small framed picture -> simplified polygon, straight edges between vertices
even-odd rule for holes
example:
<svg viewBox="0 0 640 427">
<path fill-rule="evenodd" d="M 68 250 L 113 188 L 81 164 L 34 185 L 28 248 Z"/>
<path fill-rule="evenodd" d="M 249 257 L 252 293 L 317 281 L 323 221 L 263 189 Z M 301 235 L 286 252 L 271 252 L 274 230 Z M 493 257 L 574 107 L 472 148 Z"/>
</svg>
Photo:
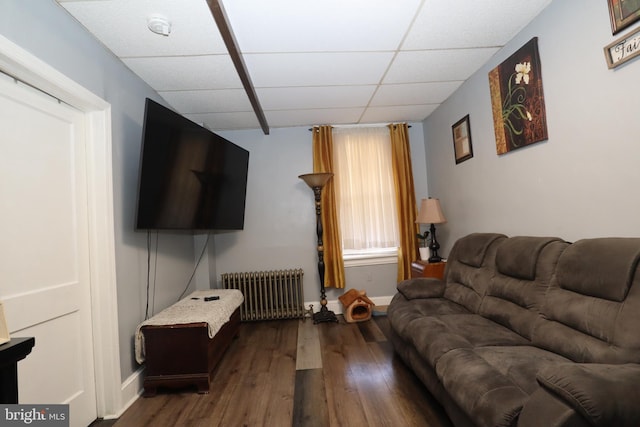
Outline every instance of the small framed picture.
<svg viewBox="0 0 640 427">
<path fill-rule="evenodd" d="M 470 121 L 468 114 L 452 126 L 452 127 L 455 161 L 458 164 L 473 157 L 472 138 L 471 140 Z"/>
<path fill-rule="evenodd" d="M 614 35 L 640 19 L 640 0 L 607 0 L 611 22 L 612 32 Z"/>
</svg>

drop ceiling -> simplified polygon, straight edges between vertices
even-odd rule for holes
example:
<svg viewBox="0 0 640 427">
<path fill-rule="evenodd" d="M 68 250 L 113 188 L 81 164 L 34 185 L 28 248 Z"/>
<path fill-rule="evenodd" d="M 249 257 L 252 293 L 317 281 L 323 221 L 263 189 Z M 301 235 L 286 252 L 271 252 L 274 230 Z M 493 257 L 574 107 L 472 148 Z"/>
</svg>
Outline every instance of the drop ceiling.
<svg viewBox="0 0 640 427">
<path fill-rule="evenodd" d="M 220 0 L 269 128 L 303 126 L 318 124 L 355 124 L 422 121 L 549 4 L 551 0 L 262 0 Z M 56 0 L 135 73 L 152 87 L 179 113 L 214 130 L 257 129 L 261 127 L 215 22 L 206 0 Z M 152 33 L 147 27 L 148 18 L 160 15 L 171 23 L 169 36 Z"/>
</svg>

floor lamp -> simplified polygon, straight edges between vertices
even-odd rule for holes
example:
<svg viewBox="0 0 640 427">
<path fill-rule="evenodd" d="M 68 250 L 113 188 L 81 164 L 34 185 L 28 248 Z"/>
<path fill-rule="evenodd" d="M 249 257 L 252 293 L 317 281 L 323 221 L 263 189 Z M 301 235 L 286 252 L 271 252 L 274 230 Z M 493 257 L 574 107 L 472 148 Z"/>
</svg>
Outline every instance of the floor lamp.
<svg viewBox="0 0 640 427">
<path fill-rule="evenodd" d="M 321 213 L 321 195 L 322 189 L 329 180 L 333 177 L 333 173 L 312 173 L 298 176 L 313 190 L 315 198 L 316 216 L 317 244 L 318 258 L 318 269 L 321 287 L 321 301 L 320 299 L 321 308 L 319 312 L 313 314 L 313 319 L 314 323 L 327 322 L 338 322 L 337 318 L 334 312 L 328 310 L 326 297 L 324 280 L 325 272 L 323 238 L 323 229 Z"/>
</svg>

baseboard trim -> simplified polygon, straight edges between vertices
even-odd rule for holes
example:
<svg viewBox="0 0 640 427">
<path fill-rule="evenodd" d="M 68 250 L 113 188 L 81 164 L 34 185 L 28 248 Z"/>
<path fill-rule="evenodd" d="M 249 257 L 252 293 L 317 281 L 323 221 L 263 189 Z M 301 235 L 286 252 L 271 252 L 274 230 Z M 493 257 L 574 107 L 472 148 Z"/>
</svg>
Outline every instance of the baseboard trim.
<svg viewBox="0 0 640 427">
<path fill-rule="evenodd" d="M 115 414 L 111 414 L 104 417 L 105 420 L 120 418 L 124 413 L 143 393 L 144 371 L 144 367 L 140 367 L 121 384 L 121 402 L 125 402 L 122 407 Z"/>
</svg>

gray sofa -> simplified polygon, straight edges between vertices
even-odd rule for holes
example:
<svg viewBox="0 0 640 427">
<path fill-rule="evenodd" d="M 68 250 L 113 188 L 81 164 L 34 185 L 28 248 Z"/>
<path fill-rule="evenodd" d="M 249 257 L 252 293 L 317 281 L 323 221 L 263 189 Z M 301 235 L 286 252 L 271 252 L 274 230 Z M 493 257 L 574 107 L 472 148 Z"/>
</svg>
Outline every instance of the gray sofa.
<svg viewBox="0 0 640 427">
<path fill-rule="evenodd" d="M 602 238 L 581 240 L 572 244 L 557 238 L 535 237 L 509 237 L 499 234 L 475 233 L 459 239 L 451 250 L 443 280 L 423 278 L 401 282 L 388 310 L 392 342 L 397 353 L 441 403 L 456 426 L 546 426 L 640 426 L 640 238 Z"/>
</svg>

